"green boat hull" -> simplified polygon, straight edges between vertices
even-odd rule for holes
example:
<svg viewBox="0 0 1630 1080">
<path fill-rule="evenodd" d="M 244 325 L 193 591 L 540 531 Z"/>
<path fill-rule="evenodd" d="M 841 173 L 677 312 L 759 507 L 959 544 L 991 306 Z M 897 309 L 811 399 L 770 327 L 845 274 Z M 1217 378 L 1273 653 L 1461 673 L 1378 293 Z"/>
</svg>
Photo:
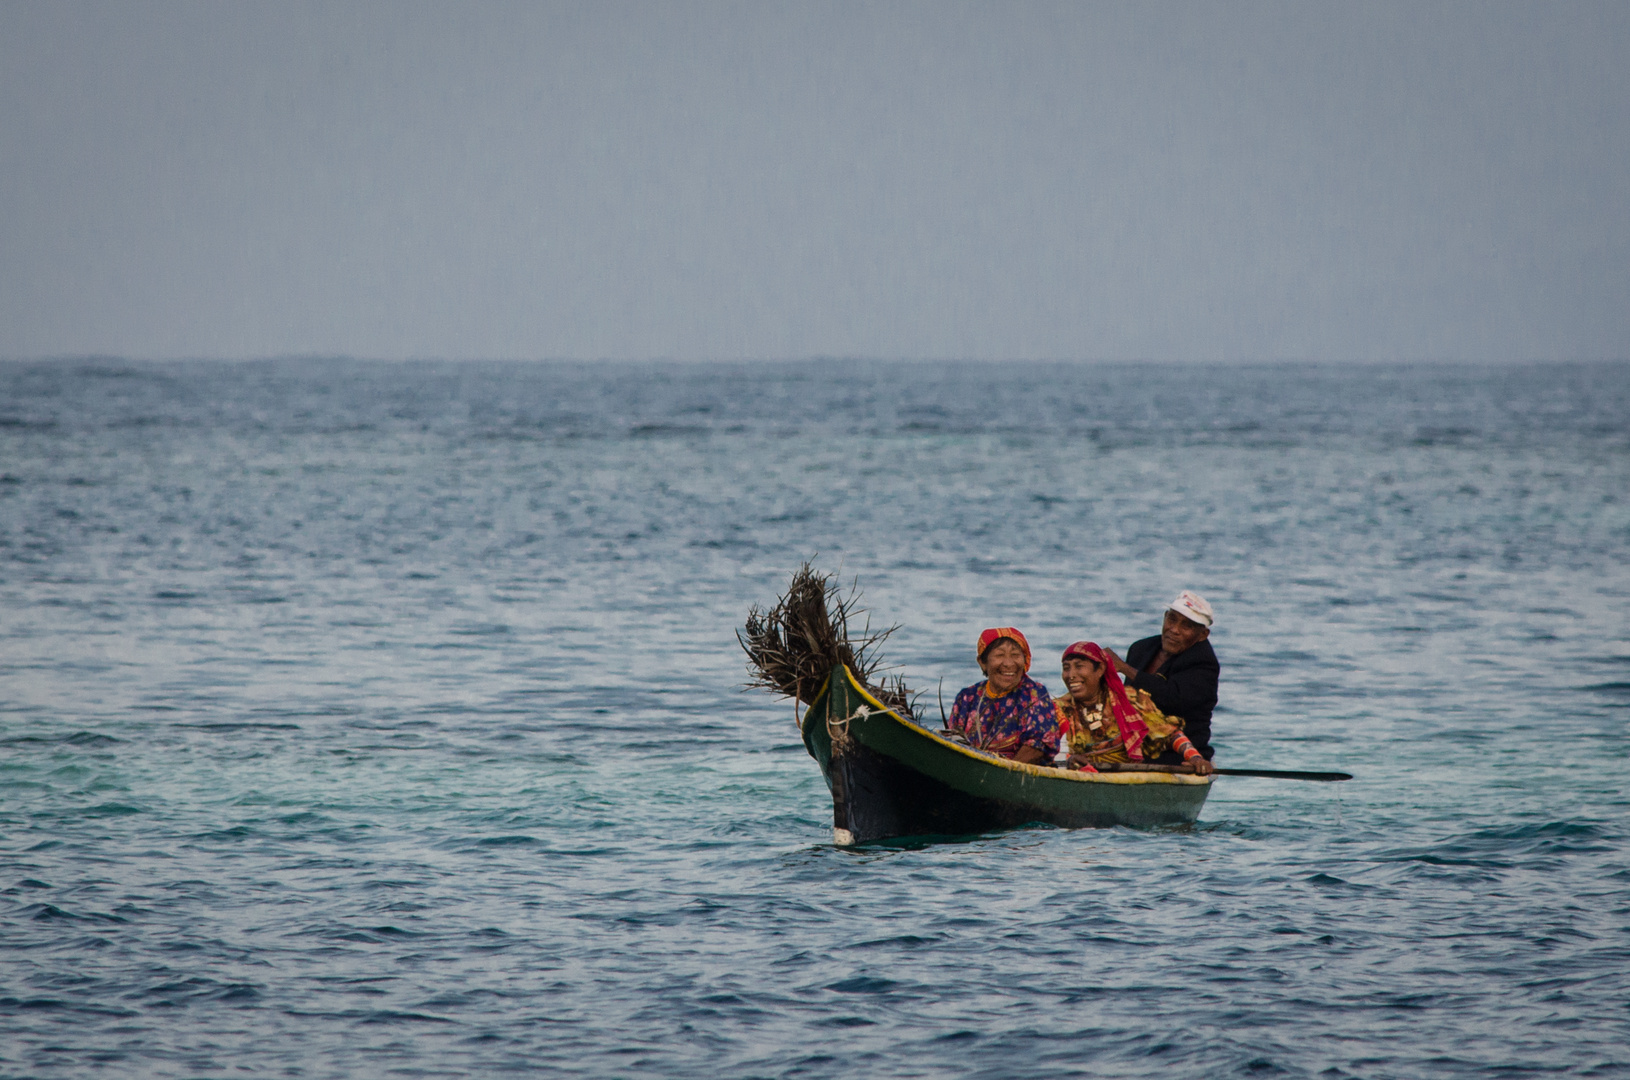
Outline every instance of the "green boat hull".
<svg viewBox="0 0 1630 1080">
<path fill-rule="evenodd" d="M 1169 826 L 1195 822 L 1208 793 L 1212 778 L 1168 773 L 1084 773 L 1018 763 L 975 751 L 905 719 L 881 704 L 843 667 L 834 672 L 801 721 L 804 744 L 819 765 L 833 796 L 835 842 L 846 844 L 920 835 L 962 835 L 1038 823 L 1068 827 Z"/>
</svg>

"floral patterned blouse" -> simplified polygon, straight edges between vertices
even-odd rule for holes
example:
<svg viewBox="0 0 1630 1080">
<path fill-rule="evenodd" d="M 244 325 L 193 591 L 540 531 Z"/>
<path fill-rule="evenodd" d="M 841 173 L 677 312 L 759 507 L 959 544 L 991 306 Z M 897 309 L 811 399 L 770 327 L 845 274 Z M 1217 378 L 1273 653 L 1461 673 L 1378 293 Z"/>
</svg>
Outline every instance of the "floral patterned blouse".
<svg viewBox="0 0 1630 1080">
<path fill-rule="evenodd" d="M 1014 690 L 999 696 L 989 695 L 987 679 L 965 689 L 958 694 L 947 722 L 948 729 L 962 735 L 972 747 L 1012 758 L 1022 745 L 1031 745 L 1043 751 L 1049 764 L 1059 746 L 1058 722 L 1053 699 L 1041 684 L 1025 675 Z"/>
</svg>

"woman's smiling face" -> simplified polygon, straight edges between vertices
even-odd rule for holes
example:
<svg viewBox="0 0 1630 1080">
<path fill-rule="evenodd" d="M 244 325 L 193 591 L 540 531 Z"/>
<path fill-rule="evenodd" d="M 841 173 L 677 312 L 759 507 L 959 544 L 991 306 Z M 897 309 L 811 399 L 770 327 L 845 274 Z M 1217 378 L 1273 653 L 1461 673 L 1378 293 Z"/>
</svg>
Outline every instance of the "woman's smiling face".
<svg viewBox="0 0 1630 1080">
<path fill-rule="evenodd" d="M 998 641 L 987 650 L 980 662 L 989 682 L 989 690 L 996 695 L 1008 693 L 1019 685 L 1026 671 L 1025 655 L 1020 646 L 1008 637 Z"/>
<path fill-rule="evenodd" d="M 1095 700 L 1100 694 L 1104 669 L 1103 665 L 1082 656 L 1072 655 L 1065 658 L 1062 663 L 1063 681 L 1075 700 L 1085 703 Z"/>
</svg>

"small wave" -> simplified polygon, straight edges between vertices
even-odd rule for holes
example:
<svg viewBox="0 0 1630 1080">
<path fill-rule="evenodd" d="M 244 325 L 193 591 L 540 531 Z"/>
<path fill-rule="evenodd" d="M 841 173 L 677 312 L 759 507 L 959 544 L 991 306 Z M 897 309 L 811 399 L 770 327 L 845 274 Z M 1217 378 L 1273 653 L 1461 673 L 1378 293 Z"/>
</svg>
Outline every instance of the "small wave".
<svg viewBox="0 0 1630 1080">
<path fill-rule="evenodd" d="M 448 1024 L 457 1022 L 450 1018 L 415 1012 L 391 1010 L 379 1010 L 364 1015 L 357 1018 L 358 1023 L 368 1025 L 422 1022 Z"/>
<path fill-rule="evenodd" d="M 1593 823 L 1559 821 L 1482 829 L 1429 847 L 1397 849 L 1378 855 L 1379 861 L 1414 862 L 1444 866 L 1470 866 L 1491 869 L 1509 868 L 1524 860 L 1602 850 L 1610 835 L 1602 826 Z"/>
<path fill-rule="evenodd" d="M 215 830 L 194 834 L 193 839 L 216 840 L 236 840 L 258 835 L 258 831 L 244 824 L 223 829 Z"/>
<path fill-rule="evenodd" d="M 711 429 L 701 425 L 694 425 L 659 423 L 649 423 L 635 426 L 629 429 L 629 436 L 636 438 L 647 438 L 677 436 L 692 436 L 709 434 Z"/>
<path fill-rule="evenodd" d="M 241 1002 L 258 1000 L 261 996 L 261 990 L 252 984 L 242 983 L 223 984 L 205 977 L 194 977 L 153 986 L 141 992 L 141 996 L 160 999 L 163 1004 L 177 1005 L 192 1001 L 208 1001 Z"/>
<path fill-rule="evenodd" d="M 457 1023 L 452 1019 L 428 1014 L 397 1010 L 349 1010 L 333 1012 L 289 1009 L 283 1014 L 295 1018 L 315 1020 L 342 1020 L 368 1025 L 421 1022 L 442 1023 Z"/>
<path fill-rule="evenodd" d="M 125 924 L 129 920 L 107 913 L 98 913 L 82 914 L 71 912 L 48 903 L 42 903 L 26 906 L 21 910 L 25 913 L 32 912 L 30 919 L 40 922 L 105 923 Z"/>
<path fill-rule="evenodd" d="M 825 989 L 840 993 L 869 994 L 883 994 L 890 993 L 900 985 L 898 982 L 886 978 L 871 976 L 857 976 L 825 986 Z"/>
<path fill-rule="evenodd" d="M 136 1011 L 114 1007 L 77 1004 L 54 998 L 20 998 L 7 996 L 0 998 L 0 1013 L 11 1012 L 63 1012 L 115 1018 L 126 1018 L 138 1015 Z"/>
<path fill-rule="evenodd" d="M 724 550 L 746 548 L 759 548 L 759 544 L 756 540 L 750 539 L 726 538 L 716 538 L 692 542 L 687 546 L 698 548 L 717 550 Z"/>
<path fill-rule="evenodd" d="M 1308 884 L 1323 887 L 1357 890 L 1370 890 L 1372 886 L 1361 885 L 1321 872 L 1313 875 L 1306 879 Z"/>
<path fill-rule="evenodd" d="M 30 744 L 53 745 L 63 744 L 89 748 L 98 748 L 120 744 L 123 740 L 95 733 L 81 731 L 65 736 L 45 736 L 35 735 L 17 736 L 0 740 L 0 745 L 23 745 Z"/>
<path fill-rule="evenodd" d="M 299 724 L 268 722 L 211 722 L 209 723 L 185 724 L 175 724 L 175 728 L 214 732 L 234 732 L 244 730 L 303 730 Z"/>
<path fill-rule="evenodd" d="M 858 943 L 850 947 L 854 949 L 863 949 L 897 947 L 903 946 L 910 948 L 937 944 L 944 940 L 940 937 L 924 937 L 916 935 L 907 934 L 891 937 L 874 939 Z"/>
<path fill-rule="evenodd" d="M 1557 838 L 1573 838 L 1606 839 L 1610 834 L 1601 826 L 1595 823 L 1571 821 L 1557 821 L 1526 825 L 1518 825 L 1481 830 L 1469 835 L 1474 839 L 1491 842 L 1523 841 L 1534 840 L 1548 841 Z"/>
<path fill-rule="evenodd" d="M 1413 445 L 1423 447 L 1444 445 L 1453 447 L 1462 445 L 1468 440 L 1478 436 L 1479 432 L 1471 428 L 1457 427 L 1422 427 L 1417 430 L 1412 440 Z"/>
<path fill-rule="evenodd" d="M 83 815 L 89 817 L 116 817 L 140 814 L 144 812 L 142 808 L 126 804 L 110 802 L 98 805 L 82 811 Z"/>
<path fill-rule="evenodd" d="M 336 931 L 323 935 L 334 940 L 379 944 L 393 941 L 411 940 L 426 936 L 419 932 L 405 930 L 387 925 L 373 928 L 347 930 L 343 932 Z"/>
<path fill-rule="evenodd" d="M 62 741 L 72 745 L 86 747 L 104 747 L 121 744 L 123 740 L 101 734 L 81 731 L 67 737 Z"/>
</svg>

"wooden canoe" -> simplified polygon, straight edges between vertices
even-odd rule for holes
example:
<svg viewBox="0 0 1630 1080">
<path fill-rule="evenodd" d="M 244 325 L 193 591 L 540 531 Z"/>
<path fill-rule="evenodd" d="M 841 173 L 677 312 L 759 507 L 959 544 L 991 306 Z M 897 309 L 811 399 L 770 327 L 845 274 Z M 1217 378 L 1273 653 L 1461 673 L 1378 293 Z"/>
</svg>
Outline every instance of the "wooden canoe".
<svg viewBox="0 0 1630 1080">
<path fill-rule="evenodd" d="M 1036 823 L 1081 827 L 1180 825 L 1195 822 L 1208 793 L 1212 778 L 1161 772 L 1086 773 L 1022 764 L 976 751 L 906 719 L 883 705 L 861 685 L 847 667 L 838 667 L 800 721 L 804 743 L 820 767 L 833 796 L 835 842 L 842 845 L 919 835 L 964 835 Z"/>
</svg>

